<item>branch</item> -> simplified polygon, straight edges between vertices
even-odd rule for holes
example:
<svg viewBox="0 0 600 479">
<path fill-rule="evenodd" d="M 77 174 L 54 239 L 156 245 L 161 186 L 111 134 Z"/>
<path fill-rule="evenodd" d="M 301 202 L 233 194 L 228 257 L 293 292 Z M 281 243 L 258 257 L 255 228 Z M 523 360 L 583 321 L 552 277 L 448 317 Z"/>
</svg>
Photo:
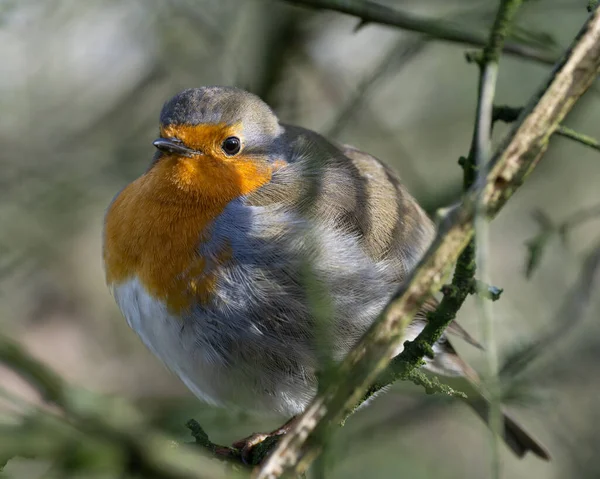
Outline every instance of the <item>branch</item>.
<svg viewBox="0 0 600 479">
<path fill-rule="evenodd" d="M 360 18 L 363 23 L 375 23 L 392 26 L 424 34 L 434 39 L 480 47 L 484 47 L 487 42 L 486 36 L 481 33 L 467 30 L 466 27 L 421 17 L 417 15 L 399 10 L 367 0 L 283 0 L 293 4 L 303 5 L 308 7 L 333 10 Z M 515 56 L 530 59 L 543 64 L 553 65 L 557 60 L 555 55 L 530 46 L 516 43 L 506 43 L 503 49 L 504 52 Z"/>
<path fill-rule="evenodd" d="M 556 134 L 575 141 L 598 151 L 600 151 L 600 142 L 589 136 L 580 133 L 565 126 L 561 126 L 557 129 Z"/>
<path fill-rule="evenodd" d="M 494 217 L 535 167 L 548 145 L 549 138 L 576 101 L 589 87 L 600 69 L 600 11 L 596 9 L 577 36 L 572 46 L 552 72 L 550 77 L 533 98 L 508 136 L 502 143 L 491 161 L 491 166 L 484 182 L 473 186 L 460 205 L 449 213 L 440 226 L 438 234 L 428 251 L 378 318 L 337 369 L 331 382 L 324 387 L 302 415 L 295 426 L 281 441 L 253 477 L 262 479 L 279 477 L 286 469 L 304 470 L 319 453 L 319 438 L 326 432 L 329 425 L 340 421 L 362 397 L 366 390 L 386 367 L 401 341 L 400 333 L 420 309 L 423 303 L 439 289 L 448 270 L 473 236 L 473 222 L 476 202 L 480 197 L 488 217 Z M 406 374 L 419 366 L 426 351 L 441 335 L 444 329 L 430 322 L 415 341 L 406 343 L 401 356 Z"/>
<path fill-rule="evenodd" d="M 539 233 L 534 237 L 527 241 L 528 254 L 525 272 L 526 278 L 530 278 L 535 270 L 539 265 L 545 249 L 551 239 L 556 236 L 560 238 L 563 244 L 567 244 L 569 233 L 575 228 L 592 220 L 600 218 L 600 204 L 596 204 L 592 206 L 584 208 L 575 212 L 562 222 L 556 223 L 549 218 L 547 214 L 540 210 L 534 211 L 534 218 L 538 222 L 540 229 Z"/>
<path fill-rule="evenodd" d="M 560 124 L 555 133 L 560 136 L 566 137 L 598 151 L 600 151 L 600 142 L 592 137 L 580 133 L 572 129 Z M 493 114 L 493 122 L 498 121 L 502 121 L 508 123 L 516 121 L 523 109 L 518 107 L 502 106 L 495 106 Z"/>
<path fill-rule="evenodd" d="M 17 344 L 0 334 L 0 361 L 26 379 L 41 395 L 45 401 L 58 407 L 62 413 L 62 417 L 39 411 L 42 420 L 54 419 L 77 431 L 119 447 L 125 467 L 130 467 L 143 476 L 158 479 L 197 479 L 226 477 L 223 468 L 203 457 L 189 446 L 181 445 L 174 446 L 174 441 L 161 434 L 148 430 L 139 420 L 136 411 L 130 406 L 121 402 L 117 404 L 87 392 L 71 387 L 50 369 L 27 353 Z M 39 441 L 21 441 L 28 449 L 24 451 L 15 450 L 14 454 L 31 453 Z M 67 438 L 63 440 L 73 442 L 74 438 Z M 2 456 L 0 462 L 10 458 Z M 45 444 L 38 444 L 43 448 Z"/>
<path fill-rule="evenodd" d="M 491 135 L 493 120 L 493 108 L 498 72 L 499 59 L 506 36 L 522 0 L 502 0 L 492 28 L 489 40 L 485 47 L 479 64 L 480 72 L 476 122 L 474 131 L 472 152 L 470 159 L 477 171 L 477 183 L 485 182 L 486 170 L 492 154 Z M 489 378 L 487 386 L 490 400 L 490 411 L 489 416 L 491 455 L 491 466 L 493 477 L 499 477 L 500 466 L 498 438 L 502 429 L 502 414 L 500 408 L 500 393 L 497 378 L 497 353 L 494 339 L 492 314 L 489 303 L 479 296 L 478 303 L 481 312 L 483 336 L 485 344 Z M 480 270 L 479 275 L 484 281 L 488 281 L 487 265 L 488 251 L 488 224 L 486 217 L 482 191 L 476 206 L 476 216 L 474 222 L 475 236 L 469 244 L 475 243 L 475 264 Z M 447 327 L 450 322 L 441 319 L 435 322 L 437 327 Z"/>
<path fill-rule="evenodd" d="M 326 136 L 333 138 L 337 137 L 345 127 L 352 115 L 353 111 L 357 109 L 364 100 L 367 92 L 390 70 L 390 66 L 393 60 L 401 66 L 395 72 L 396 75 L 404 67 L 409 65 L 410 61 L 426 47 L 428 42 L 427 38 L 418 37 L 418 38 L 407 40 L 403 39 L 395 43 L 379 64 L 375 66 L 371 73 L 361 80 L 350 98 L 337 114 L 327 131 Z"/>
<path fill-rule="evenodd" d="M 533 342 L 528 344 L 512 353 L 506 360 L 500 372 L 501 376 L 508 378 L 513 378 L 522 371 L 545 352 L 553 351 L 557 342 L 565 337 L 576 328 L 585 317 L 586 313 L 589 309 L 589 303 L 598 289 L 596 285 L 600 282 L 600 276 L 598 272 L 600 268 L 600 240 L 591 249 L 584 259 L 578 279 L 574 286 L 569 291 L 555 315 L 552 324 L 555 326 Z"/>
</svg>

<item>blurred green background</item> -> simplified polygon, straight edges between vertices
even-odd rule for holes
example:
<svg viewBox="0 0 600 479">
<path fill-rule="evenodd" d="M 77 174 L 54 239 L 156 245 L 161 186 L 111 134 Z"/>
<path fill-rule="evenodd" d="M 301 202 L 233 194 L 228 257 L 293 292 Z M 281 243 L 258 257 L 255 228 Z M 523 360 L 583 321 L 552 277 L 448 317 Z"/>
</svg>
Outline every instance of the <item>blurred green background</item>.
<svg viewBox="0 0 600 479">
<path fill-rule="evenodd" d="M 459 199 L 462 175 L 457 159 L 468 152 L 476 102 L 477 69 L 463 60 L 470 47 L 425 40 L 413 33 L 370 24 L 355 32 L 358 20 L 347 15 L 296 8 L 280 2 L 241 0 L 17 0 L 0 2 L 0 328 L 74 384 L 99 392 L 125 396 L 140 404 L 152 423 L 184 441 L 190 437 L 183 423 L 194 416 L 215 441 L 226 443 L 277 424 L 277 420 L 233 413 L 203 405 L 145 349 L 121 317 L 104 284 L 101 256 L 101 234 L 104 210 L 117 191 L 145 170 L 152 156 L 162 102 L 184 88 L 213 84 L 241 86 L 262 96 L 285 122 L 302 125 L 366 150 L 396 168 L 412 193 L 432 212 Z M 600 203 L 600 152 L 556 136 L 538 169 L 491 226 L 490 267 L 494 284 L 505 289 L 501 300 L 493 304 L 496 338 L 503 359 L 553 333 L 531 365 L 510 380 L 513 414 L 552 450 L 554 461 L 546 464 L 531 456 L 519 461 L 502 447 L 502 478 L 600 478 L 600 433 L 595 425 L 600 421 L 600 296 L 596 284 L 584 316 L 577 312 L 583 298 L 569 299 L 586 257 L 600 237 L 600 221 L 590 220 L 572 229 L 565 244 L 554 234 L 546 243 L 538 269 L 526 279 L 527 242 L 541 231 L 532 213 L 539 209 L 558 224 L 580 210 Z M 463 404 L 425 395 L 421 389 L 402 383 L 356 414 L 335 436 L 332 447 L 333 478 L 479 478 L 489 476 L 487 427 Z M 585 0 L 530 0 L 523 5 L 513 39 L 561 54 L 586 19 Z M 471 30 L 486 32 L 498 2 L 461 0 L 387 1 L 388 5 L 431 18 L 449 19 Z M 550 67 L 509 56 L 502 58 L 496 104 L 523 105 L 549 72 Z M 84 467 L 59 473 L 49 460 L 15 459 L 9 463 L 1 477 L 30 479 L 46 477 L 121 477 L 108 466 L 90 471 Z M 564 124 L 600 139 L 600 95 L 596 85 L 581 100 Z M 37 396 L 22 380 L 6 369 L 0 369 L 0 386 L 35 402 Z M 471 298 L 458 319 L 475 337 L 481 337 L 477 311 Z M 482 371 L 484 355 L 461 343 L 456 346 Z M 15 415 L 8 401 L 0 402 L 3 415 Z M 495 140 L 508 130 L 505 125 L 497 125 Z"/>
</svg>

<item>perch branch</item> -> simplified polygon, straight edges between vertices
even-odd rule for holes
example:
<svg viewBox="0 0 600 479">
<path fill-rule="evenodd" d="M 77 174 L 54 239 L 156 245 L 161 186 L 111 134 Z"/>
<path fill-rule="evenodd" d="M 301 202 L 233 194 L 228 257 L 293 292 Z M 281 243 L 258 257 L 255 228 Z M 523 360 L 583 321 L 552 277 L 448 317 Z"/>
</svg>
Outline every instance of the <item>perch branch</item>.
<svg viewBox="0 0 600 479">
<path fill-rule="evenodd" d="M 489 162 L 490 150 L 490 135 L 492 120 L 494 89 L 497 74 L 497 65 L 503 42 L 508 30 L 509 18 L 514 12 L 512 5 L 503 3 L 495 21 L 488 43 L 479 58 L 480 74 L 477 113 L 470 150 L 468 157 L 461 157 L 459 163 L 463 169 L 463 190 L 468 191 L 475 181 L 480 165 Z M 497 300 L 502 292 L 476 280 L 475 240 L 472 238 L 459 256 L 451 284 L 442 287 L 443 299 L 436 310 L 428 314 L 428 320 L 434 324 L 447 326 L 455 317 L 469 294 L 477 294 L 480 290 L 480 297 Z M 390 370 L 383 375 L 368 389 L 365 399 L 369 398 L 396 380 L 411 378 L 405 372 L 403 360 L 400 356 L 391 361 Z"/>
</svg>

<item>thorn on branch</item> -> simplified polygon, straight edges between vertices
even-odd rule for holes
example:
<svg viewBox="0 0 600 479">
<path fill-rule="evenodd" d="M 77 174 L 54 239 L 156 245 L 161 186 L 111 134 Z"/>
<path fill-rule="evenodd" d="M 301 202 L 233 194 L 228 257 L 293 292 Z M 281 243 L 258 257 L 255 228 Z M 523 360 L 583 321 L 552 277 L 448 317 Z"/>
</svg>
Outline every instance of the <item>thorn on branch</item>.
<svg viewBox="0 0 600 479">
<path fill-rule="evenodd" d="M 209 439 L 207 434 L 196 420 L 190 419 L 185 425 L 190 431 L 192 436 L 194 439 L 196 444 L 208 448 L 212 450 L 214 445 Z"/>
<path fill-rule="evenodd" d="M 484 57 L 482 52 L 480 51 L 469 51 L 465 53 L 465 58 L 468 64 L 469 63 L 474 63 L 478 65 L 480 67 L 483 65 L 484 61 Z"/>
<path fill-rule="evenodd" d="M 504 290 L 495 286 L 487 284 L 474 278 L 467 287 L 468 294 L 472 295 L 477 294 L 486 299 L 493 301 L 497 301 L 500 297 Z M 440 290 L 445 296 L 456 296 L 460 293 L 460 289 L 454 285 L 450 284 L 443 285 Z"/>
<path fill-rule="evenodd" d="M 414 354 L 421 358 L 426 357 L 432 359 L 434 358 L 434 353 L 432 345 L 428 342 L 422 339 L 416 339 L 410 342 L 408 341 L 404 343 L 405 348 L 410 348 Z"/>
<path fill-rule="evenodd" d="M 463 171 L 463 183 L 465 191 L 473 184 L 477 176 L 478 172 L 478 167 L 475 161 L 474 162 L 471 154 L 467 157 L 461 156 L 458 161 L 458 164 L 462 167 Z"/>
<path fill-rule="evenodd" d="M 456 295 L 457 289 L 454 285 L 450 284 L 445 284 L 440 288 L 440 292 L 441 292 L 446 296 Z"/>
</svg>

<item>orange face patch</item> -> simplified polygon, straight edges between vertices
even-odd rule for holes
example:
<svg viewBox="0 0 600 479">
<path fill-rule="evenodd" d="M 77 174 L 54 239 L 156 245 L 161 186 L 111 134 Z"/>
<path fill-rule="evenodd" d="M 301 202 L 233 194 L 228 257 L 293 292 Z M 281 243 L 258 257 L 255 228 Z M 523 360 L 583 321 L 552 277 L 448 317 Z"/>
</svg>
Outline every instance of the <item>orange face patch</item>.
<svg viewBox="0 0 600 479">
<path fill-rule="evenodd" d="M 118 284 L 134 277 L 138 278 L 151 295 L 164 301 L 172 312 L 181 312 L 196 302 L 203 303 L 208 302 L 217 284 L 213 267 L 207 268 L 207 260 L 197 255 L 198 247 L 208 228 L 229 202 L 253 191 L 271 180 L 273 166 L 265 159 L 244 156 L 243 151 L 235 157 L 226 157 L 220 148 L 222 141 L 232 134 L 221 125 L 204 125 L 196 127 L 177 127 L 176 131 L 163 130 L 163 135 L 177 137 L 193 148 L 201 150 L 206 154 L 190 157 L 182 157 L 174 155 L 163 155 L 148 172 L 127 186 L 117 197 L 107 212 L 104 241 L 104 256 L 107 284 Z M 224 251 L 211 265 L 218 266 L 229 259 L 231 252 Z"/>
<path fill-rule="evenodd" d="M 273 166 L 267 159 L 244 155 L 243 147 L 244 143 L 243 137 L 239 133 L 240 125 L 214 124 L 202 124 L 197 126 L 185 125 L 169 125 L 161 127 L 161 136 L 178 138 L 187 146 L 202 153 L 191 158 L 183 157 L 178 157 L 178 163 L 173 170 L 173 181 L 181 188 L 214 198 L 222 197 L 228 202 L 237 197 L 248 194 L 269 181 L 274 170 Z M 234 156 L 229 156 L 224 153 L 221 146 L 224 140 L 231 136 L 237 136 L 242 142 L 242 148 L 240 153 Z"/>
</svg>

